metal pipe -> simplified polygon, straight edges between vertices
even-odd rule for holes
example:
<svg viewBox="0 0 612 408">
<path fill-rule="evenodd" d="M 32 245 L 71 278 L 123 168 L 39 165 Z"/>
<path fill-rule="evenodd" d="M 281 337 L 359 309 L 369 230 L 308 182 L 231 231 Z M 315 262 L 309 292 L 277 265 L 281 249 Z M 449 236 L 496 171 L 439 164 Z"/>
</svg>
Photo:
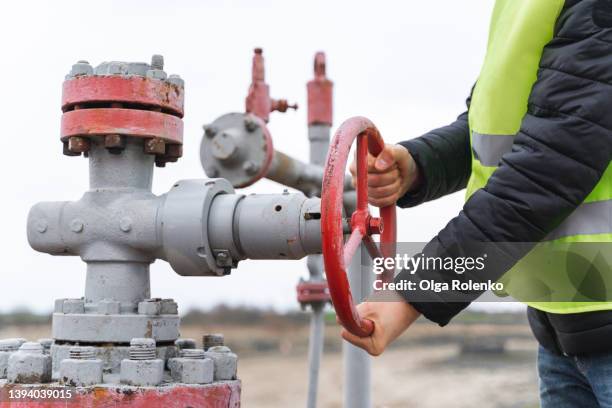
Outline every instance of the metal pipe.
<svg viewBox="0 0 612 408">
<path fill-rule="evenodd" d="M 345 383 L 344 388 L 344 407 L 357 408 L 369 408 L 372 406 L 371 399 L 371 358 L 365 351 L 343 340 L 343 367 Z M 371 260 L 365 248 L 361 245 L 351 262 L 349 269 L 349 282 L 354 299 L 358 303 L 366 299 L 371 287 Z"/>
<path fill-rule="evenodd" d="M 320 365 L 324 344 L 324 312 L 325 304 L 312 304 L 310 326 L 309 349 L 308 355 L 309 361 L 309 376 L 308 383 L 307 408 L 315 408 L 317 404 L 318 384 Z M 320 255 L 308 255 L 307 262 L 311 281 L 318 281 L 323 280 L 322 260 Z"/>
</svg>

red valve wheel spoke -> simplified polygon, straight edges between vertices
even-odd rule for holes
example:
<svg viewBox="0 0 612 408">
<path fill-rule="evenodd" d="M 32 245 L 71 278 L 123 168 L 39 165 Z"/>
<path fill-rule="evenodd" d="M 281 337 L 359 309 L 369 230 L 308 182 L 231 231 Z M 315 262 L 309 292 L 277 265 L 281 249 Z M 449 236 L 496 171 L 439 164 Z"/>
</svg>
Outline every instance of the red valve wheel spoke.
<svg viewBox="0 0 612 408">
<path fill-rule="evenodd" d="M 339 320 L 348 331 L 360 337 L 368 337 L 375 329 L 372 321 L 360 317 L 354 304 L 346 271 L 360 244 L 363 244 L 372 258 L 395 256 L 396 236 L 396 217 L 394 205 L 380 209 L 380 219 L 370 216 L 368 204 L 367 181 L 368 150 L 375 157 L 384 149 L 384 143 L 377 129 L 367 118 L 355 117 L 344 122 L 336 132 L 327 157 L 322 188 L 321 211 L 322 249 L 330 295 Z M 357 139 L 356 155 L 357 167 L 357 208 L 351 217 L 351 233 L 345 244 L 342 223 L 343 198 L 345 170 L 351 145 Z M 386 271 L 381 278 L 387 282 L 393 278 L 393 271 Z M 380 249 L 370 235 L 381 234 Z"/>
</svg>

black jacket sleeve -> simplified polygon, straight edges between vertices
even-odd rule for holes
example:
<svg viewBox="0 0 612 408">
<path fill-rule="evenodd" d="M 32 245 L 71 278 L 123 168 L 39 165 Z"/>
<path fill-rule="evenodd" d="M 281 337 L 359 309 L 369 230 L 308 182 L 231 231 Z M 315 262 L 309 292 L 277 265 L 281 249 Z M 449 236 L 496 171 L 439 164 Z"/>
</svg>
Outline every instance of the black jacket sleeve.
<svg viewBox="0 0 612 408">
<path fill-rule="evenodd" d="M 417 165 L 421 176 L 421 184 L 417 190 L 409 192 L 398 200 L 397 205 L 403 208 L 412 207 L 427 201 L 433 200 L 465 188 L 471 173 L 471 159 L 468 120 L 468 113 L 464 112 L 452 124 L 429 132 L 417 138 L 406 141 L 400 142 L 411 154 Z"/>
<path fill-rule="evenodd" d="M 512 242 L 535 243 L 540 241 L 576 209 L 597 184 L 612 159 L 612 16 L 612 8 L 609 1 L 586 0 L 566 4 L 557 22 L 554 38 L 544 48 L 537 79 L 529 98 L 528 111 L 523 120 L 511 151 L 503 156 L 501 163 L 484 188 L 477 191 L 466 203 L 463 209 L 424 249 L 427 256 L 456 256 L 466 252 L 468 242 Z M 405 291 L 399 293 L 428 318 L 443 326 L 481 293 L 473 293 L 469 300 L 453 301 L 452 294 L 420 293 L 419 299 L 412 299 L 413 293 Z M 524 255 L 534 244 L 524 250 L 506 254 L 506 260 L 498 263 L 497 269 L 487 268 L 488 276 L 476 278 L 496 280 Z M 448 280 L 448 272 L 418 270 L 415 275 L 420 279 L 443 281 Z M 468 273 L 459 276 L 451 271 L 454 279 L 466 280 L 475 278 Z M 406 270 L 398 274 L 398 279 L 408 278 Z M 608 7 L 607 13 L 600 14 L 601 7 Z"/>
</svg>

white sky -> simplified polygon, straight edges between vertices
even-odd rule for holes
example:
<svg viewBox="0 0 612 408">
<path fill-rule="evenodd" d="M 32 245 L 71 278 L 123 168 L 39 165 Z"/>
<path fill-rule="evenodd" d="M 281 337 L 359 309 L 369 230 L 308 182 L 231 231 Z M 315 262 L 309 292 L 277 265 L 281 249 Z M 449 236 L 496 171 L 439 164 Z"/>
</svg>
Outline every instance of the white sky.
<svg viewBox="0 0 612 408">
<path fill-rule="evenodd" d="M 450 123 L 464 108 L 464 101 L 479 71 L 484 54 L 492 0 L 471 1 L 441 0 L 413 1 L 174 1 L 58 1 L 22 1 L 5 3 L 0 18 L 2 97 L 0 101 L 5 151 L 0 162 L 2 201 L 0 312 L 24 305 L 38 311 L 50 311 L 55 298 L 83 296 L 85 265 L 76 257 L 54 257 L 34 252 L 27 243 L 25 226 L 28 209 L 38 201 L 77 200 L 87 188 L 87 159 L 62 156 L 59 139 L 60 101 L 62 80 L 72 64 L 82 58 L 95 65 L 105 60 L 148 61 L 154 52 L 164 55 L 166 72 L 179 74 L 186 80 L 185 157 L 163 169 L 155 169 L 154 193 L 165 193 L 176 179 L 204 177 L 198 155 L 202 125 L 229 111 L 242 111 L 250 76 L 252 47 L 263 46 L 267 78 L 273 97 L 290 99 L 305 107 L 305 84 L 312 76 L 313 53 L 321 49 L 327 53 L 328 76 L 334 81 L 334 125 L 353 115 L 363 115 L 373 120 L 389 143 L 417 136 L 433 128 Z M 274 307 L 284 309 L 296 307 L 295 286 L 299 277 L 308 275 L 303 261 L 247 261 L 226 278 L 188 278 L 177 276 L 165 262 L 159 261 L 151 266 L 152 296 L 175 298 L 183 311 L 193 306 L 208 307 L 220 302 Z M 460 193 L 399 214 L 399 241 L 427 241 L 459 211 L 464 196 Z M 306 109 L 284 114 L 272 113 L 270 126 L 276 149 L 307 161 Z M 279 193 L 283 187 L 264 180 L 246 192 Z"/>
</svg>

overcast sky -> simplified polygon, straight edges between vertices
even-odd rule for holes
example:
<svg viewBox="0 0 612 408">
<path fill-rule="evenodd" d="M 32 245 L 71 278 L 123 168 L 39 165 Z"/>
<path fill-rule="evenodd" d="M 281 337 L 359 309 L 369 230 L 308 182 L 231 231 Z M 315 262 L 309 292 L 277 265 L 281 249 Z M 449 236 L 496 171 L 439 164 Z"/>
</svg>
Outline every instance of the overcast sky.
<svg viewBox="0 0 612 408">
<path fill-rule="evenodd" d="M 29 208 L 38 201 L 75 200 L 83 194 L 88 184 L 86 159 L 62 156 L 59 138 L 61 85 L 72 64 L 82 58 L 95 65 L 106 60 L 148 61 L 154 53 L 164 54 L 166 71 L 184 77 L 186 85 L 184 156 L 178 163 L 155 171 L 154 193 L 165 193 L 177 179 L 204 177 L 198 155 L 202 125 L 229 111 L 242 111 L 250 76 L 252 48 L 263 46 L 267 78 L 273 97 L 290 99 L 305 107 L 305 84 L 312 76 L 313 53 L 321 49 L 327 53 L 328 76 L 334 81 L 334 126 L 350 116 L 363 115 L 374 121 L 387 142 L 397 142 L 449 123 L 466 108 L 464 102 L 484 58 L 489 17 L 493 1 L 441 0 L 415 1 L 200 1 L 56 1 L 50 2 L 19 1 L 5 4 L 0 18 L 2 93 L 0 101 L 3 123 L 3 151 L 0 167 L 2 202 L 0 312 L 24 305 L 38 311 L 50 311 L 55 298 L 83 296 L 85 266 L 77 257 L 53 257 L 32 251 L 26 240 L 26 219 Z M 226 278 L 183 278 L 174 273 L 166 262 L 158 261 L 151 266 L 152 296 L 176 298 L 183 311 L 195 306 L 208 307 L 220 302 L 274 307 L 284 309 L 295 307 L 295 286 L 300 276 L 307 276 L 305 261 L 247 261 Z M 463 200 L 463 192 L 422 206 L 399 212 L 399 241 L 427 241 L 459 211 Z M 284 114 L 272 113 L 270 127 L 276 149 L 307 161 L 306 109 Z M 262 181 L 244 192 L 279 193 L 284 188 L 270 181 Z"/>
</svg>

